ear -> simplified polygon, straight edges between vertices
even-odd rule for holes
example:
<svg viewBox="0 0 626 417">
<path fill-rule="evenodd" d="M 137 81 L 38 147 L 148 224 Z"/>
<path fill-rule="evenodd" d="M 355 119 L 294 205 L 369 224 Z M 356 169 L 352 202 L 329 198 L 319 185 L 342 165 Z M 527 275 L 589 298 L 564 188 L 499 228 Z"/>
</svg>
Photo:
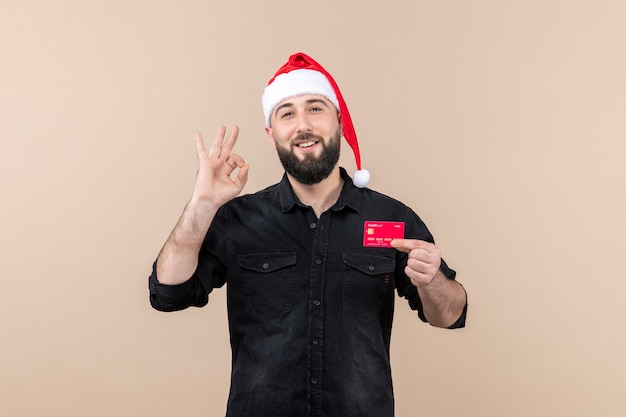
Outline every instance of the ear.
<svg viewBox="0 0 626 417">
<path fill-rule="evenodd" d="M 273 131 L 271 127 L 267 128 L 267 126 L 265 129 L 266 133 L 268 136 L 271 142 L 275 145 L 275 140 L 273 135 Z"/>
<path fill-rule="evenodd" d="M 343 136 L 343 130 L 342 117 L 340 112 L 338 111 L 337 110 L 337 114 L 338 122 Z"/>
</svg>

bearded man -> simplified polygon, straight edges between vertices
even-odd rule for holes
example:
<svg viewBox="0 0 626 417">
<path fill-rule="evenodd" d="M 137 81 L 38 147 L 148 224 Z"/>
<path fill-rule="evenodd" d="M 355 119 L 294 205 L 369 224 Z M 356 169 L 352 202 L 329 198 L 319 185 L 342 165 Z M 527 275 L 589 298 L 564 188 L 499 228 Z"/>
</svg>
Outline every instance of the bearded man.
<svg viewBox="0 0 626 417">
<path fill-rule="evenodd" d="M 423 321 L 439 328 L 464 328 L 468 296 L 455 278 L 456 272 L 448 267 L 425 224 L 412 209 L 396 200 L 365 187 L 370 175 L 362 169 L 357 140 L 347 106 L 332 76 L 309 56 L 298 52 L 276 72 L 263 93 L 262 102 L 268 137 L 274 144 L 285 173 L 280 182 L 254 194 L 240 196 L 250 169 L 242 157 L 232 152 L 240 130 L 235 126 L 228 135 L 222 125 L 208 150 L 199 134 L 195 135 L 199 167 L 193 194 L 156 260 L 149 281 L 151 305 L 158 310 L 171 311 L 207 304 L 210 291 L 227 284 L 228 313 L 232 361 L 231 383 L 226 416 L 237 417 L 286 416 L 389 417 L 395 414 L 389 352 L 395 293 L 404 298 Z M 338 164 L 342 135 L 355 153 L 358 170 L 353 179 Z"/>
</svg>

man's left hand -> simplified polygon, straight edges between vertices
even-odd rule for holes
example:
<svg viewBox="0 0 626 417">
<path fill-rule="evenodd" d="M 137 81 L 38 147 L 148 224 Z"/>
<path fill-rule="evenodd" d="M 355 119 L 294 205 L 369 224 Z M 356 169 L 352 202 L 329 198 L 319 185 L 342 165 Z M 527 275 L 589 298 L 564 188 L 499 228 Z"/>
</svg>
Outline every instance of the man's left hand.
<svg viewBox="0 0 626 417">
<path fill-rule="evenodd" d="M 440 249 L 432 243 L 425 241 L 413 239 L 395 239 L 390 242 L 390 246 L 408 254 L 407 265 L 405 268 L 405 272 L 413 284 L 417 287 L 427 286 L 433 279 L 439 270 L 441 263 L 441 256 Z"/>
</svg>

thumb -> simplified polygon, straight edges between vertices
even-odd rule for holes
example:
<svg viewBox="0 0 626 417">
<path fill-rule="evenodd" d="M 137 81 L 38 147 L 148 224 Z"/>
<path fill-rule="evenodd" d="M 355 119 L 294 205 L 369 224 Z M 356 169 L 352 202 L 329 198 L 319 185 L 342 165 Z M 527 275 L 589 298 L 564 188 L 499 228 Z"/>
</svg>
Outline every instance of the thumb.
<svg viewBox="0 0 626 417">
<path fill-rule="evenodd" d="M 241 190 L 245 185 L 247 181 L 248 177 L 249 165 L 247 164 L 243 164 L 245 165 L 240 166 L 234 181 L 237 187 Z"/>
</svg>

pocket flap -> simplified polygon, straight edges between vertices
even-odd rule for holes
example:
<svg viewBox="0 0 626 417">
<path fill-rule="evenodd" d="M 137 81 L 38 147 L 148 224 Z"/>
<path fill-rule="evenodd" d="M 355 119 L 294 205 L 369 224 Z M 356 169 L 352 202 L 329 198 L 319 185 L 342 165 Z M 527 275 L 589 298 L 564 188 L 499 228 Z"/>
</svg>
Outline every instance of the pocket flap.
<svg viewBox="0 0 626 417">
<path fill-rule="evenodd" d="M 381 255 L 350 253 L 344 253 L 344 263 L 349 266 L 363 273 L 370 275 L 375 275 L 394 272 L 396 263 L 395 258 Z"/>
<path fill-rule="evenodd" d="M 273 252 L 269 253 L 239 254 L 239 267 L 249 270 L 262 273 L 270 273 L 289 266 L 295 265 L 296 261 L 296 252 Z"/>
</svg>

